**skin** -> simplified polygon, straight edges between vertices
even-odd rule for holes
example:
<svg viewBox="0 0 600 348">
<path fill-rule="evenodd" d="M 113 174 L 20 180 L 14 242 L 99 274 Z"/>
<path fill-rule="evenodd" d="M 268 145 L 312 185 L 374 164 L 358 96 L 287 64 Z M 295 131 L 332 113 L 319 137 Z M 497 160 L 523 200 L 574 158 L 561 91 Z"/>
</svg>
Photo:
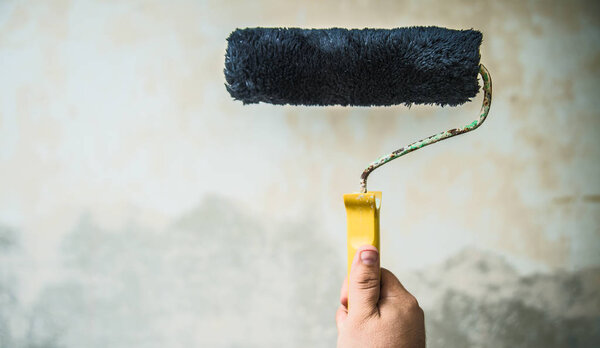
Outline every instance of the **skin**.
<svg viewBox="0 0 600 348">
<path fill-rule="evenodd" d="M 380 267 L 377 249 L 372 246 L 364 246 L 358 249 L 354 259 L 349 277 L 345 279 L 342 286 L 340 300 L 341 304 L 336 313 L 336 322 L 338 330 L 337 348 L 343 348 L 357 347 L 364 348 L 425 348 L 425 335 L 424 314 L 417 301 L 402 285 L 398 279 L 388 270 Z M 349 297 L 351 303 L 348 309 L 348 302 Z"/>
</svg>

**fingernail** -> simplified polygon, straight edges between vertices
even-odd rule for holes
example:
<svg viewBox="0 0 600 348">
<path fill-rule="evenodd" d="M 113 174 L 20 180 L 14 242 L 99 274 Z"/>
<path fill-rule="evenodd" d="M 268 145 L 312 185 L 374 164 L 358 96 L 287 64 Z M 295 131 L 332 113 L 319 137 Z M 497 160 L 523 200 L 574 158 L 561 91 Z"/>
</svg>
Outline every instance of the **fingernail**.
<svg viewBox="0 0 600 348">
<path fill-rule="evenodd" d="M 377 252 L 373 250 L 363 250 L 360 255 L 360 256 L 362 263 L 368 265 L 372 265 L 376 263 L 378 258 L 378 252 Z"/>
</svg>

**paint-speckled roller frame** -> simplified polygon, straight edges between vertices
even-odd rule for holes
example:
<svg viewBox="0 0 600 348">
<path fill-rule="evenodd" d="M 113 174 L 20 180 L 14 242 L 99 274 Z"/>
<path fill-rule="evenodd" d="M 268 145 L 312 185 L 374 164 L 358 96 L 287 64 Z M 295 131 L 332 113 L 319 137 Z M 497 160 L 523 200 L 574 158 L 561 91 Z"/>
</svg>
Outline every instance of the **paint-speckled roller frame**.
<svg viewBox="0 0 600 348">
<path fill-rule="evenodd" d="M 360 181 L 360 193 L 367 193 L 367 179 L 371 172 L 377 168 L 391 161 L 404 155 L 424 147 L 455 136 L 469 132 L 479 127 L 486 119 L 490 108 L 492 97 L 492 82 L 488 71 L 483 64 L 480 64 L 479 71 L 483 81 L 483 90 L 484 94 L 482 107 L 480 113 L 479 119 L 472 122 L 464 127 L 451 129 L 431 136 L 427 138 L 414 142 L 378 159 L 369 165 L 362 173 Z"/>
</svg>

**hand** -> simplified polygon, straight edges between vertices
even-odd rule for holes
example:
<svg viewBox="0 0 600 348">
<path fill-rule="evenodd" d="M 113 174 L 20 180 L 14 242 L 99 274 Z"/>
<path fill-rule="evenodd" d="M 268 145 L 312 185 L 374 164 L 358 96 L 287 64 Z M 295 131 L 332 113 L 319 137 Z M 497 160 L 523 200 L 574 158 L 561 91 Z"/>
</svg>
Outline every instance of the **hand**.
<svg viewBox="0 0 600 348">
<path fill-rule="evenodd" d="M 336 322 L 338 330 L 337 348 L 359 347 L 364 348 L 368 347 L 405 348 L 425 348 L 425 338 L 424 314 L 417 301 L 402 285 L 394 275 L 386 269 L 380 268 L 377 249 L 372 246 L 362 246 L 356 253 L 349 277 L 345 279 L 342 287 L 340 300 L 341 304 L 336 314 Z M 348 297 L 351 302 L 348 309 Z"/>
</svg>

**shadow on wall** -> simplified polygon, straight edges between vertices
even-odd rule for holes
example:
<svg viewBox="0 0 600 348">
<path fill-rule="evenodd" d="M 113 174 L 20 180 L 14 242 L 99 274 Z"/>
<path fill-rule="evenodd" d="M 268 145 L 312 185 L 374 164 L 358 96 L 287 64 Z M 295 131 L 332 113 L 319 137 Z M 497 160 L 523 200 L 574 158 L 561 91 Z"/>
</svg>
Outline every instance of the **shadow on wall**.
<svg viewBox="0 0 600 348">
<path fill-rule="evenodd" d="M 333 317 L 337 305 L 339 284 L 344 274 L 344 259 L 339 260 L 333 246 L 324 243 L 313 223 L 267 224 L 245 214 L 230 202 L 214 196 L 164 230 L 156 231 L 132 225 L 119 231 L 109 231 L 98 228 L 89 217 L 84 217 L 63 242 L 64 273 L 52 283 L 48 283 L 32 306 L 18 303 L 18 268 L 9 261 L 0 281 L 0 346 L 5 347 L 256 347 L 331 347 L 335 345 L 335 328 Z M 501 258 L 474 250 L 466 250 L 439 266 L 402 276 L 403 282 L 420 300 L 426 312 L 429 347 L 590 347 L 600 345 L 600 268 L 570 274 L 562 273 L 521 277 Z M 17 234 L 12 230 L 0 229 L 1 260 L 19 257 Z"/>
<path fill-rule="evenodd" d="M 600 343 L 600 267 L 574 273 L 558 272 L 550 274 L 522 277 L 502 258 L 491 254 L 469 249 L 454 256 L 439 266 L 430 268 L 406 278 L 413 286 L 410 290 L 414 292 L 418 299 L 425 299 L 426 323 L 429 347 L 598 347 Z"/>
<path fill-rule="evenodd" d="M 294 342 L 288 346 L 315 347 L 335 345 L 336 334 L 333 315 L 337 307 L 339 286 L 343 276 L 343 260 L 339 260 L 310 223 L 263 224 L 237 209 L 234 204 L 213 196 L 164 230 L 143 229 L 133 224 L 119 231 L 102 230 L 87 216 L 82 217 L 75 229 L 66 236 L 60 252 L 64 260 L 64 270 L 54 284 L 48 284 L 30 309 L 16 303 L 18 299 L 15 283 L 7 277 L 1 278 L 0 347 L 279 347 L 284 342 Z M 8 248 L 16 242 L 11 234 L 3 232 L 0 241 Z M 9 271 L 15 276 L 19 268 L 15 267 Z"/>
</svg>

